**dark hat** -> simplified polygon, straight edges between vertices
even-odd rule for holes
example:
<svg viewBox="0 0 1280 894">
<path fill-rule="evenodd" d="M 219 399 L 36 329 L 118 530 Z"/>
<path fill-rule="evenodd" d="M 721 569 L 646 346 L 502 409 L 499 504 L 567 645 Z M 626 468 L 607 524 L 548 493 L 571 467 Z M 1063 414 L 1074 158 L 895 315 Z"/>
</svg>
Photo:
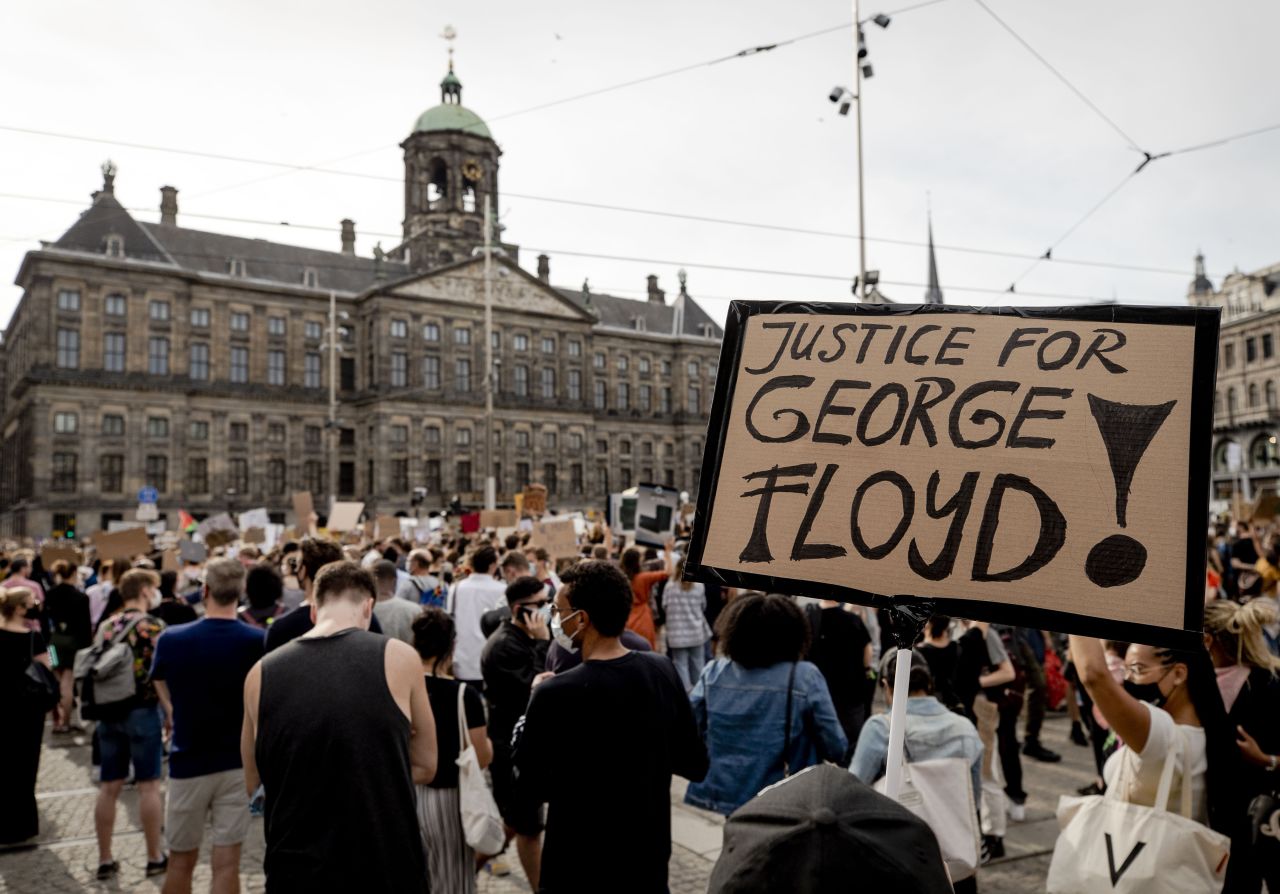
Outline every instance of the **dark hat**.
<svg viewBox="0 0 1280 894">
<path fill-rule="evenodd" d="M 712 872 L 708 894 L 763 894 L 784 891 L 794 894 L 851 894 L 891 890 L 896 894 L 949 894 L 952 890 L 935 836 L 924 821 L 896 802 L 874 791 L 847 771 L 825 763 L 803 771 L 767 789 L 735 811 L 726 822 L 722 852 Z"/>
</svg>

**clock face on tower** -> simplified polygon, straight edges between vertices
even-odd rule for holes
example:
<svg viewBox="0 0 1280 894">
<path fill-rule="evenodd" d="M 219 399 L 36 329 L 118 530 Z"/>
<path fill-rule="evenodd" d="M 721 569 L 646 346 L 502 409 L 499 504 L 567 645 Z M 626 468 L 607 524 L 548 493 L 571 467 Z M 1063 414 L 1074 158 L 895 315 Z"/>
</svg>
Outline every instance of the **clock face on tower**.
<svg viewBox="0 0 1280 894">
<path fill-rule="evenodd" d="M 465 178 L 469 181 L 476 182 L 480 180 L 483 174 L 483 168 L 477 160 L 469 159 L 462 165 L 462 172 Z"/>
</svg>

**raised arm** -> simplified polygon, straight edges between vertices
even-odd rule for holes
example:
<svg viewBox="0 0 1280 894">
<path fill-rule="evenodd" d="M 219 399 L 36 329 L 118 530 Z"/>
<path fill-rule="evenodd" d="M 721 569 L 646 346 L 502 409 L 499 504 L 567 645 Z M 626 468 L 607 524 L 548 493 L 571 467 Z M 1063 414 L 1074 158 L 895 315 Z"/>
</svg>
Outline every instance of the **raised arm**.
<svg viewBox="0 0 1280 894">
<path fill-rule="evenodd" d="M 1147 743 L 1151 725 L 1150 711 L 1142 703 L 1128 694 L 1107 668 L 1102 642 L 1097 639 L 1072 635 L 1070 639 L 1071 656 L 1079 678 L 1091 698 L 1110 726 L 1129 748 L 1138 753 L 1142 752 Z"/>
</svg>

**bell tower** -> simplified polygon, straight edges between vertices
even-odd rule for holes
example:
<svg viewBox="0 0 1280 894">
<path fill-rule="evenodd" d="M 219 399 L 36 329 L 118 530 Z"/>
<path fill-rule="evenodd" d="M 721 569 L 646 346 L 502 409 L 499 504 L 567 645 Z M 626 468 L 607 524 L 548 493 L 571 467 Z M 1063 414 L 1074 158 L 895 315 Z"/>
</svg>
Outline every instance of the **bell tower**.
<svg viewBox="0 0 1280 894">
<path fill-rule="evenodd" d="M 405 170 L 405 207 L 402 245 L 398 253 L 416 270 L 426 270 L 470 257 L 474 248 L 483 244 L 484 203 L 488 197 L 497 216 L 499 149 L 483 119 L 462 105 L 462 84 L 453 69 L 451 46 L 448 72 L 440 83 L 440 104 L 425 111 L 418 118 L 411 134 L 403 143 Z"/>
</svg>

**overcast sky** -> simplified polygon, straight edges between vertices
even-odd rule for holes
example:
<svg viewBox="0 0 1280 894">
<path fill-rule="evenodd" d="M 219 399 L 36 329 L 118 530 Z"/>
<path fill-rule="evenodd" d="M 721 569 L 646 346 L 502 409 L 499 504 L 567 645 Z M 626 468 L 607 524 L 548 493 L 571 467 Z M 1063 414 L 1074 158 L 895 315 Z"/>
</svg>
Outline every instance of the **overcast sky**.
<svg viewBox="0 0 1280 894">
<path fill-rule="evenodd" d="M 847 300 L 858 263 L 854 119 L 838 117 L 826 94 L 852 81 L 852 29 L 538 111 L 502 117 L 543 103 L 849 22 L 851 4 L 837 0 L 614 3 L 368 0 L 71 3 L 51 0 L 6 8 L 6 49 L 0 57 L 0 125 L 333 168 L 394 178 L 362 179 L 0 131 L 0 192 L 71 201 L 68 205 L 0 197 L 0 265 L 10 283 L 25 252 L 67 229 L 99 184 L 102 159 L 118 164 L 117 196 L 128 208 L 157 209 L 161 184 L 179 187 L 180 225 L 337 250 L 341 217 L 357 221 L 359 254 L 397 241 L 403 214 L 401 142 L 422 110 L 439 103 L 438 83 L 447 66 L 443 26 L 454 25 L 464 104 L 488 121 L 502 149 L 500 213 L 525 268 L 545 249 L 556 284 L 640 296 L 649 272 L 674 294 L 678 266 L 687 265 L 690 290 L 719 320 L 730 298 Z M 972 0 L 949 0 L 900 15 L 867 34 L 875 76 L 864 89 L 867 237 L 923 242 L 929 194 L 938 244 L 1039 255 L 1136 166 L 1142 157 Z M 1273 54 L 1280 4 L 1260 0 L 986 1 L 1142 148 L 1155 153 L 1280 123 Z M 1054 257 L 1172 269 L 1171 275 L 1044 262 L 1018 282 L 1018 298 L 968 289 L 1001 290 L 1028 268 L 1028 261 L 939 249 L 940 275 L 948 303 L 1070 304 L 1027 292 L 1149 303 L 1182 302 L 1199 247 L 1214 278 L 1279 262 L 1280 130 L 1217 148 L 1156 161 L 1054 250 Z M 804 235 L 592 209 L 515 197 L 516 193 L 826 231 L 847 236 Z M 890 282 L 924 283 L 926 250 L 872 241 L 868 264 Z M 326 226 L 327 231 L 211 221 L 194 213 Z M 884 285 L 894 300 L 920 301 L 921 285 Z M 21 295 L 16 286 L 0 290 L 0 320 L 7 320 Z M 863 17 L 909 5 L 912 0 L 864 1 Z M 651 259 L 639 263 L 569 256 L 567 251 Z M 821 275 L 832 279 L 710 269 L 701 265 Z"/>
</svg>

